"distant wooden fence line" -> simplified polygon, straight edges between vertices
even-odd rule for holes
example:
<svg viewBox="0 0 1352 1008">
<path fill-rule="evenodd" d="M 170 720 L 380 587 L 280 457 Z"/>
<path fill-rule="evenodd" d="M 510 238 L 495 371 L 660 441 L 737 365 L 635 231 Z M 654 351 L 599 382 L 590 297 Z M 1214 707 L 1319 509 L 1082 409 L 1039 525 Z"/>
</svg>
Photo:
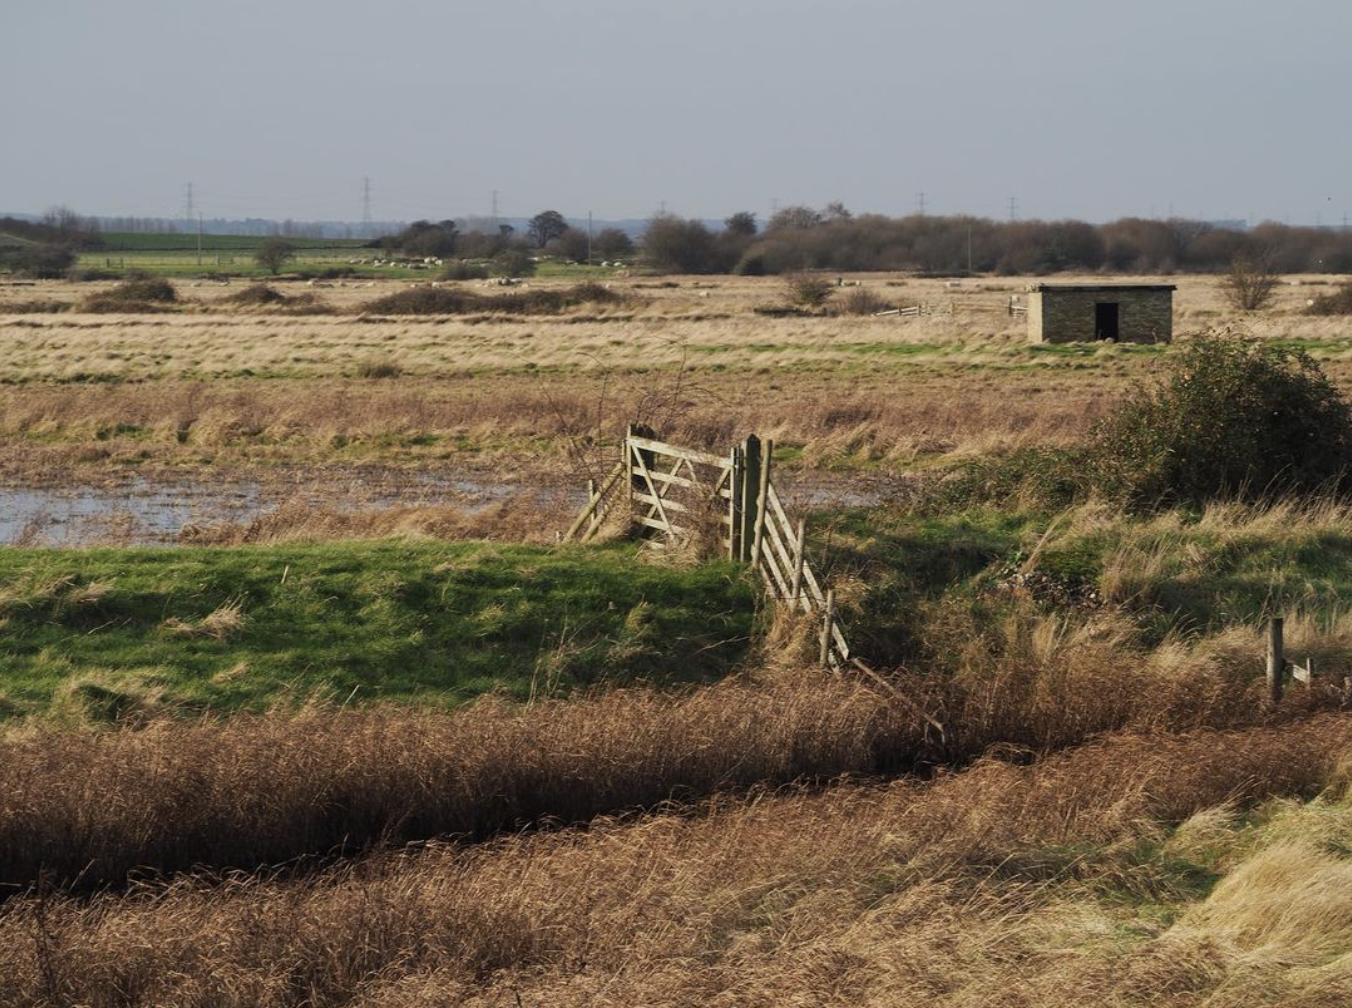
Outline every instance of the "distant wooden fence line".
<svg viewBox="0 0 1352 1008">
<path fill-rule="evenodd" d="M 836 669 L 853 661 L 837 613 L 833 589 L 824 588 L 805 555 L 806 522 L 791 520 L 772 479 L 773 442 L 750 435 L 724 456 L 663 443 L 650 428 L 630 424 L 622 446 L 621 460 L 602 482 L 589 481 L 587 503 L 563 537 L 564 541 L 588 541 L 597 535 L 605 518 L 622 500 L 627 504 L 629 524 L 646 532 L 660 532 L 674 543 L 690 538 L 705 521 L 716 521 L 721 545 L 731 561 L 749 564 L 760 573 L 770 593 L 779 603 L 806 614 L 820 614 L 819 661 Z"/>
<path fill-rule="evenodd" d="M 914 317 L 946 315 L 954 315 L 956 306 L 951 302 L 945 303 L 925 303 L 897 308 L 889 309 L 873 313 L 873 317 Z"/>
</svg>

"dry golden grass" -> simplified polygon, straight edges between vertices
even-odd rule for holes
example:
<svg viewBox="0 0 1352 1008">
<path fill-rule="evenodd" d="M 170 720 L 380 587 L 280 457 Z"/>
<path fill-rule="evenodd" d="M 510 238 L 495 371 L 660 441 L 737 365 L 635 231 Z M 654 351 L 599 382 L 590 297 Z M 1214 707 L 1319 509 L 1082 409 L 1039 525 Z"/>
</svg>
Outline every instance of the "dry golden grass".
<svg viewBox="0 0 1352 1008">
<path fill-rule="evenodd" d="M 634 417 L 651 421 L 671 440 L 723 450 L 753 429 L 784 444 L 801 446 L 803 465 L 844 460 L 856 465 L 908 466 L 942 456 L 959 457 L 1024 445 L 1072 442 L 1116 399 L 1116 386 L 1064 377 L 1009 376 L 1006 380 L 932 377 L 901 388 L 882 379 L 859 379 L 845 389 L 828 373 L 765 384 L 748 383 L 741 375 L 709 374 L 679 389 L 671 379 L 657 380 L 657 396 L 633 382 L 601 377 L 540 378 L 509 376 L 452 379 L 219 381 L 207 383 L 168 381 L 114 385 L 39 385 L 12 387 L 0 392 L 0 473 L 23 482 L 101 481 L 103 472 L 168 466 L 196 470 L 207 460 L 227 477 L 226 466 L 343 465 L 364 462 L 464 467 L 478 464 L 576 475 L 568 447 L 614 439 Z"/>
<path fill-rule="evenodd" d="M 822 793 L 714 801 L 692 816 L 659 815 L 633 822 L 594 822 L 588 831 L 528 835 L 470 849 L 443 846 L 380 856 L 300 880 L 256 878 L 189 879 L 81 900 L 50 894 L 9 900 L 0 913 L 0 1005 L 155 1006 L 634 1004 L 1106 1005 L 1338 1004 L 1352 981 L 1346 865 L 1333 854 L 1273 840 L 1242 859 L 1209 899 L 1178 860 L 1148 855 L 1178 821 L 1212 824 L 1183 834 L 1237 846 L 1222 812 L 1275 796 L 1307 796 L 1330 780 L 1352 741 L 1352 721 L 1339 717 L 1239 733 L 1117 737 L 1026 767 L 991 761 L 929 783 L 834 787 Z M 1151 907 L 1195 901 L 1178 925 Z"/>
<path fill-rule="evenodd" d="M 165 632 L 175 636 L 208 638 L 215 640 L 226 640 L 239 631 L 248 619 L 239 600 L 230 600 L 200 619 L 193 621 L 184 621 L 172 617 L 163 623 L 162 627 Z"/>
<path fill-rule="evenodd" d="M 366 300 L 407 285 L 399 282 L 323 290 L 339 314 L 299 318 L 220 311 L 235 289 L 180 287 L 180 294 L 203 303 L 188 313 L 165 315 L 4 315 L 17 293 L 0 288 L 0 380 L 10 383 L 0 394 L 0 436 L 8 478 L 39 479 L 44 471 L 94 479 L 108 467 L 291 462 L 308 465 L 371 459 L 401 463 L 488 456 L 567 469 L 564 446 L 580 439 L 615 436 L 630 419 L 648 422 L 673 439 L 722 449 L 751 429 L 801 449 L 801 464 L 906 467 L 1022 446 L 1075 441 L 1117 398 L 1125 382 L 1157 366 L 1156 358 L 1115 347 L 1098 347 L 1089 355 L 1029 352 L 1023 327 L 1002 312 L 1006 299 L 1028 281 L 1016 278 L 970 282 L 951 290 L 941 282 L 866 275 L 859 290 L 955 303 L 954 315 L 915 319 L 834 317 L 765 319 L 749 309 L 779 295 L 777 278 L 677 278 L 675 289 L 614 280 L 615 290 L 638 289 L 646 303 L 607 314 L 581 309 L 557 317 L 379 318 L 355 314 Z M 1352 385 L 1352 320 L 1300 316 L 1306 288 L 1286 286 L 1278 310 L 1239 324 L 1258 337 L 1299 337 L 1311 342 L 1337 381 Z M 1213 278 L 1179 277 L 1179 330 L 1184 334 L 1237 323 L 1220 301 Z M 69 297 L 72 285 L 45 283 L 18 290 L 25 300 Z"/>
<path fill-rule="evenodd" d="M 900 674 L 857 681 L 782 663 L 768 666 L 760 682 L 740 679 L 676 694 L 634 688 L 519 706 L 489 700 L 447 715 L 384 708 L 341 712 L 325 709 L 195 723 L 162 722 L 103 731 L 31 722 L 0 738 L 0 884 L 26 884 L 44 870 L 63 881 L 118 882 L 135 866 L 174 871 L 196 864 L 247 868 L 386 841 L 424 840 L 442 834 L 480 836 L 541 820 L 569 822 L 762 784 L 784 784 L 851 774 L 885 774 L 966 760 L 996 745 L 1044 753 L 1121 729 L 1184 730 L 1200 726 L 1231 727 L 1298 718 L 1343 702 L 1336 689 L 1294 690 L 1281 710 L 1265 711 L 1256 676 L 1237 677 L 1231 664 L 1156 659 L 1125 648 L 1104 626 L 1070 628 L 1054 617 L 1018 626 L 1002 650 L 972 648 L 949 675 Z"/>
</svg>

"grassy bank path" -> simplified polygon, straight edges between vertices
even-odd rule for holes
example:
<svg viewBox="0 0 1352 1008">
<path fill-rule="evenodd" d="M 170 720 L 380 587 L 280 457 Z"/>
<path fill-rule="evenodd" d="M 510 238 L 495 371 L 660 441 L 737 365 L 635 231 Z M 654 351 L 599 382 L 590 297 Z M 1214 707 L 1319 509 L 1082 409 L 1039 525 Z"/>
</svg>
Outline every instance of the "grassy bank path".
<svg viewBox="0 0 1352 1008">
<path fill-rule="evenodd" d="M 400 699 L 445 707 L 493 690 L 517 697 L 602 682 L 705 680 L 717 678 L 745 655 L 754 619 L 753 589 L 732 568 L 719 564 L 677 569 L 641 563 L 632 545 L 579 548 L 387 541 L 214 549 L 3 550 L 0 559 L 0 717 L 49 712 L 101 719 L 171 710 L 252 710 L 317 694 L 341 700 Z"/>
</svg>

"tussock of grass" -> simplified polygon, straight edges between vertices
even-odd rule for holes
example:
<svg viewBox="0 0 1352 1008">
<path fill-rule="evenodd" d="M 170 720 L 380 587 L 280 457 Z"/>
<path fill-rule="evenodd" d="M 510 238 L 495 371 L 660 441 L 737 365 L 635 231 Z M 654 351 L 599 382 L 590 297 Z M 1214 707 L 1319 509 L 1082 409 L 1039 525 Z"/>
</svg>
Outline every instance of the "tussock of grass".
<svg viewBox="0 0 1352 1008">
<path fill-rule="evenodd" d="M 81 312 L 102 314 L 117 313 L 140 313 L 172 311 L 179 300 L 176 290 L 170 281 L 157 277 L 141 277 L 127 280 L 108 290 L 89 295 L 78 304 L 77 310 Z"/>
<path fill-rule="evenodd" d="M 306 315 L 329 314 L 332 310 L 318 296 L 310 292 L 289 296 L 264 283 L 257 283 L 244 288 L 222 299 L 224 303 L 243 308 L 260 308 L 275 312 L 279 311 L 287 314 Z"/>
<path fill-rule="evenodd" d="M 223 604 L 199 620 L 186 622 L 175 617 L 168 618 L 163 625 L 163 629 L 169 634 L 181 637 L 201 637 L 219 641 L 225 641 L 234 635 L 245 625 L 246 619 L 241 603 L 236 599 Z"/>
</svg>

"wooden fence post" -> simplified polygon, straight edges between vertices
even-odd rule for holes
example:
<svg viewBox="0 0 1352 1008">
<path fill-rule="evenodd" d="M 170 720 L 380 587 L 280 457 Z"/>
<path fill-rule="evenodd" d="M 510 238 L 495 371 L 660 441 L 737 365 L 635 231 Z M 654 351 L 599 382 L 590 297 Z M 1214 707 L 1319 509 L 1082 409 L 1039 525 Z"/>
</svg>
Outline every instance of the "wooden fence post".
<svg viewBox="0 0 1352 1008">
<path fill-rule="evenodd" d="M 762 446 L 759 438 L 752 434 L 745 439 L 742 449 L 741 496 L 741 519 L 739 533 L 739 549 L 736 559 L 742 562 L 749 562 L 757 525 L 757 513 L 756 508 L 759 496 L 761 475 L 763 465 Z"/>
<path fill-rule="evenodd" d="M 597 502 L 598 492 L 597 481 L 593 478 L 589 478 L 587 482 L 588 504 L 591 509 L 591 515 L 589 519 L 588 530 L 588 536 L 594 534 L 600 523 L 600 518 L 598 514 Z"/>
<path fill-rule="evenodd" d="M 627 477 L 629 510 L 632 516 L 634 509 L 634 493 L 647 493 L 647 486 L 643 477 L 633 473 L 636 452 L 641 458 L 643 465 L 650 470 L 655 466 L 656 456 L 650 449 L 635 449 L 630 440 L 636 437 L 657 441 L 657 434 L 653 429 L 645 425 L 630 423 L 627 428 L 624 449 L 624 465 Z"/>
<path fill-rule="evenodd" d="M 742 446 L 736 444 L 731 451 L 729 486 L 729 560 L 735 562 L 740 559 L 741 551 L 742 497 L 743 483 L 742 477 L 743 459 Z"/>
<path fill-rule="evenodd" d="M 827 589 L 820 640 L 820 664 L 826 667 L 829 663 L 832 640 L 832 632 L 835 616 L 835 598 L 833 589 Z"/>
<path fill-rule="evenodd" d="M 750 561 L 752 568 L 758 567 L 762 556 L 768 505 L 768 496 L 770 484 L 773 447 L 773 441 L 768 439 L 764 443 L 757 490 L 753 540 Z"/>
<path fill-rule="evenodd" d="M 1283 630 L 1284 619 L 1278 615 L 1269 619 L 1268 626 L 1266 677 L 1269 701 L 1275 705 L 1281 701 L 1283 689 L 1283 676 L 1285 669 Z"/>
</svg>

